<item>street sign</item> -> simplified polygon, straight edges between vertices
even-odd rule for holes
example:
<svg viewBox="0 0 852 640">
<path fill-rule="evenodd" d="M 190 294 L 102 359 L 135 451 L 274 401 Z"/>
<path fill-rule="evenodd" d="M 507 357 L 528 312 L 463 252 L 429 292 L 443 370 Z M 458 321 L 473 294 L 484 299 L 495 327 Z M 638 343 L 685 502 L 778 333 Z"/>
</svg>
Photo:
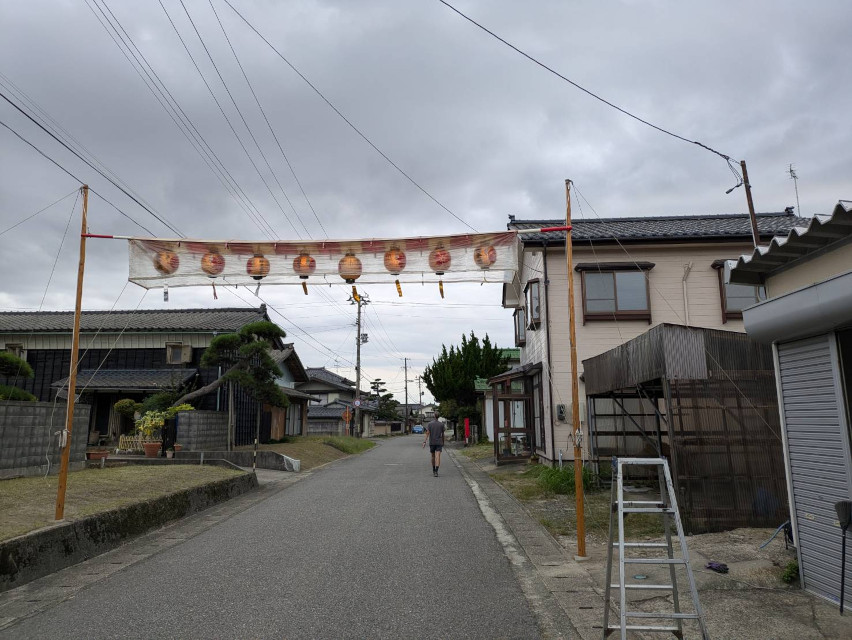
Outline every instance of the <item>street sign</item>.
<svg viewBox="0 0 852 640">
<path fill-rule="evenodd" d="M 361 401 L 360 399 L 356 399 L 355 401 L 354 399 L 353 405 L 356 407 L 360 407 L 361 405 Z"/>
<path fill-rule="evenodd" d="M 351 421 L 352 415 L 352 414 L 351 410 L 347 407 L 344 411 L 342 415 L 343 421 L 347 424 Z"/>
</svg>

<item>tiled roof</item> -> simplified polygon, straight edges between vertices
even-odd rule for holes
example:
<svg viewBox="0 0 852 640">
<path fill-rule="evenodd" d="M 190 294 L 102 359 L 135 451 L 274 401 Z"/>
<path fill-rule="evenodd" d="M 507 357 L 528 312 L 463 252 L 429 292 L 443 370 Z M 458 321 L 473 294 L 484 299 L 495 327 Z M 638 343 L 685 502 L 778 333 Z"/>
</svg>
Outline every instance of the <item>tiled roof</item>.
<svg viewBox="0 0 852 640">
<path fill-rule="evenodd" d="M 152 391 L 179 386 L 198 374 L 195 369 L 175 369 L 93 370 L 80 370 L 77 375 L 76 388 L 77 393 L 81 393 L 85 390 L 92 391 L 116 390 L 121 391 Z M 55 388 L 62 388 L 67 386 L 67 377 L 50 384 Z"/>
<path fill-rule="evenodd" d="M 342 418 L 343 413 L 346 408 L 350 408 L 350 410 L 354 410 L 354 406 L 348 401 L 339 400 L 323 405 L 308 405 L 308 418 Z M 370 413 L 378 411 L 377 402 L 368 400 L 362 400 L 361 410 Z"/>
<path fill-rule="evenodd" d="M 352 381 L 344 377 L 330 371 L 322 367 L 307 367 L 306 371 L 309 377 L 321 380 L 345 388 L 354 387 L 355 383 Z"/>
<path fill-rule="evenodd" d="M 131 332 L 148 331 L 193 332 L 234 332 L 249 323 L 269 319 L 264 304 L 259 308 L 235 308 L 152 310 L 86 311 L 81 313 L 81 331 L 86 332 L 102 331 L 106 332 L 127 331 Z M 51 333 L 70 333 L 73 329 L 74 313 L 69 311 L 51 311 L 47 312 L 0 312 L 0 333 L 44 332 Z"/>
<path fill-rule="evenodd" d="M 630 242 L 643 241 L 658 241 L 706 239 L 721 240 L 752 240 L 751 226 L 748 214 L 721 214 L 717 215 L 693 215 L 588 219 L 572 221 L 572 236 L 574 243 L 604 242 L 617 240 Z M 773 213 L 757 213 L 758 229 L 761 235 L 768 238 L 789 233 L 793 227 L 807 224 L 808 218 L 800 218 L 789 211 Z M 564 225 L 564 219 L 546 220 L 515 220 L 510 218 L 508 229 L 528 229 Z M 546 240 L 551 243 L 564 242 L 565 231 L 557 232 L 521 234 L 520 238 L 527 244 L 539 244 Z"/>
</svg>

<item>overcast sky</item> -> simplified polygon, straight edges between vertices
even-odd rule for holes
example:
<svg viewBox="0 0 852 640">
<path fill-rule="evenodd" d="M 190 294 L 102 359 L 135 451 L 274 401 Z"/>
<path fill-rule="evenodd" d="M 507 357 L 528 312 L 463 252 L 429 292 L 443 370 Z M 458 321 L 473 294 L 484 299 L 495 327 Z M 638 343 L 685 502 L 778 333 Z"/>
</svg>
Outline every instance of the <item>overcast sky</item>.
<svg viewBox="0 0 852 640">
<path fill-rule="evenodd" d="M 0 91 L 21 103 L 12 82 L 155 210 L 188 237 L 263 239 L 266 224 L 280 237 L 347 238 L 445 234 L 468 229 L 390 166 L 221 0 L 211 1 L 316 215 L 312 212 L 253 99 L 208 0 L 183 2 L 271 166 L 271 174 L 235 110 L 179 0 L 162 2 L 259 170 L 253 168 L 157 0 L 7 0 L 0 4 Z M 744 212 L 744 190 L 724 194 L 736 182 L 721 158 L 629 119 L 531 63 L 435 0 L 243 1 L 233 4 L 369 140 L 455 215 L 480 231 L 505 229 L 508 213 L 521 218 L 557 218 L 564 215 L 564 180 L 570 177 L 601 217 Z M 802 215 L 829 212 L 838 199 L 852 199 L 852 83 L 850 79 L 852 3 L 838 1 L 558 1 L 458 0 L 459 9 L 577 83 L 653 123 L 747 162 L 757 211 L 778 211 L 797 203 L 788 165 L 796 167 Z M 367 310 L 363 373 L 384 379 L 402 401 L 402 357 L 411 358 L 413 380 L 444 344 L 458 343 L 462 332 L 488 333 L 500 346 L 513 346 L 511 312 L 500 308 L 500 286 L 455 284 L 442 302 L 434 286 L 406 286 L 402 300 L 389 286 L 364 287 L 374 302 Z M 72 196 L 0 237 L 2 310 L 73 309 L 80 207 L 78 203 L 51 279 L 51 274 L 76 197 Z M 348 288 L 340 286 L 306 296 L 296 287 L 265 287 L 259 294 L 284 315 L 270 314 L 289 334 L 306 366 L 325 366 L 354 377 L 354 308 L 347 303 Z M 127 285 L 126 244 L 94 239 L 88 245 L 84 309 L 172 308 L 259 305 L 251 290 L 239 290 L 171 289 L 168 304 L 160 292 Z M 0 126 L 0 232 L 73 191 L 80 184 Z M 119 22 L 246 196 L 266 220 L 255 222 L 177 127 L 108 34 L 98 7 Z M 0 119 L 157 236 L 175 234 L 0 99 Z M 95 195 L 88 206 L 92 233 L 147 235 Z"/>
</svg>

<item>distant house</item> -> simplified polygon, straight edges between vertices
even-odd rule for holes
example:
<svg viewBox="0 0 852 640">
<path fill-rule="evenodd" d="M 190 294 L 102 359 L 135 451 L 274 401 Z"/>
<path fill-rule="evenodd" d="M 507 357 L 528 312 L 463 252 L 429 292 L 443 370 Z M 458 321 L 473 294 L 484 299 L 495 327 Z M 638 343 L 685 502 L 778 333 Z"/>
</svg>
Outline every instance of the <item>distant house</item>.
<svg viewBox="0 0 852 640">
<path fill-rule="evenodd" d="M 308 406 L 307 420 L 308 434 L 324 434 L 343 435 L 354 426 L 355 404 L 355 382 L 322 367 L 310 367 L 306 369 L 307 381 L 294 385 L 299 392 L 309 395 L 314 400 Z M 369 394 L 361 391 L 361 423 L 354 431 L 364 436 L 371 436 L 371 428 L 378 406 L 376 401 L 369 399 Z"/>
<path fill-rule="evenodd" d="M 132 421 L 123 420 L 114 410 L 115 401 L 124 398 L 141 399 L 163 389 L 192 388 L 210 383 L 222 373 L 215 368 L 200 367 L 202 353 L 215 336 L 236 331 L 250 322 L 269 321 L 265 305 L 256 308 L 95 311 L 84 311 L 81 316 L 80 358 L 76 390 L 81 402 L 90 405 L 89 442 L 116 441 L 118 436 L 133 430 Z M 0 349 L 22 356 L 33 367 L 35 378 L 28 380 L 9 381 L 32 393 L 41 401 L 51 401 L 56 397 L 67 397 L 73 322 L 73 312 L 1 312 L 0 317 Z M 258 404 L 237 387 L 234 396 L 236 444 L 247 444 L 254 440 Z M 225 387 L 196 401 L 197 409 L 227 411 L 229 394 Z M 262 424 L 262 440 L 268 438 L 270 426 L 269 412 L 264 412 Z M 285 352 L 285 345 L 279 341 L 273 351 Z M 289 359 L 284 357 L 285 367 L 290 372 Z"/>
<path fill-rule="evenodd" d="M 308 435 L 308 404 L 313 400 L 313 396 L 296 389 L 296 385 L 309 382 L 309 378 L 307 372 L 295 350 L 294 344 L 284 344 L 282 350 L 274 350 L 271 356 L 282 371 L 276 382 L 288 398 L 290 405 L 285 409 L 270 406 L 270 439 L 279 440 L 285 436 L 298 435 Z"/>
<path fill-rule="evenodd" d="M 743 332 L 742 310 L 766 296 L 761 284 L 725 285 L 720 271 L 725 259 L 736 257 L 752 248 L 751 226 L 747 214 L 579 219 L 573 221 L 572 244 L 578 363 L 633 339 L 662 322 Z M 535 454 L 552 465 L 561 451 L 572 450 L 570 346 L 568 336 L 568 278 L 565 249 L 565 232 L 532 233 L 521 235 L 522 248 L 517 278 L 503 287 L 502 306 L 514 310 L 515 339 L 521 353 L 519 365 L 489 381 L 493 398 L 491 414 L 495 425 L 495 456 L 511 451 L 507 459 Z M 785 235 L 803 220 L 789 211 L 757 215 L 760 237 L 765 241 Z M 564 220 L 516 220 L 511 216 L 508 229 L 533 229 L 564 224 Z M 588 460 L 588 420 L 580 366 L 580 412 L 584 430 L 583 455 Z"/>
<path fill-rule="evenodd" d="M 835 602 L 839 601 L 841 566 L 841 531 L 834 503 L 852 500 L 852 202 L 841 200 L 830 215 L 816 217 L 783 237 L 778 237 L 729 264 L 732 287 L 765 287 L 766 299 L 743 310 L 745 329 L 750 338 L 772 345 L 791 518 L 803 588 Z M 852 569 L 852 553 L 846 560 L 847 591 Z"/>
</svg>

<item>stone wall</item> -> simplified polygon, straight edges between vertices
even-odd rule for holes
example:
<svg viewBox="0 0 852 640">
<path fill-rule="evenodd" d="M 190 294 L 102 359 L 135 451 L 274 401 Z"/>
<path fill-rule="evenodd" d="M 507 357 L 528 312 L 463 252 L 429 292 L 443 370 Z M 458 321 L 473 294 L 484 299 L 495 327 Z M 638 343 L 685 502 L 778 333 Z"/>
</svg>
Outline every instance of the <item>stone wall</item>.
<svg viewBox="0 0 852 640">
<path fill-rule="evenodd" d="M 317 419 L 313 420 L 308 419 L 308 435 L 332 435 L 336 436 L 340 435 L 344 435 L 344 429 L 343 422 L 339 420 L 321 420 Z"/>
<path fill-rule="evenodd" d="M 228 448 L 227 436 L 228 422 L 228 412 L 196 410 L 194 411 L 179 412 L 177 416 L 177 442 L 182 445 L 186 451 L 222 451 Z"/>
<path fill-rule="evenodd" d="M 0 403 L 0 478 L 23 476 L 43 475 L 46 471 L 58 473 L 61 456 L 58 437 L 54 433 L 63 429 L 65 424 L 66 403 L 61 401 L 55 402 L 25 402 L 5 401 Z M 83 469 L 85 462 L 89 427 L 90 405 L 75 404 L 69 469 Z"/>
</svg>

